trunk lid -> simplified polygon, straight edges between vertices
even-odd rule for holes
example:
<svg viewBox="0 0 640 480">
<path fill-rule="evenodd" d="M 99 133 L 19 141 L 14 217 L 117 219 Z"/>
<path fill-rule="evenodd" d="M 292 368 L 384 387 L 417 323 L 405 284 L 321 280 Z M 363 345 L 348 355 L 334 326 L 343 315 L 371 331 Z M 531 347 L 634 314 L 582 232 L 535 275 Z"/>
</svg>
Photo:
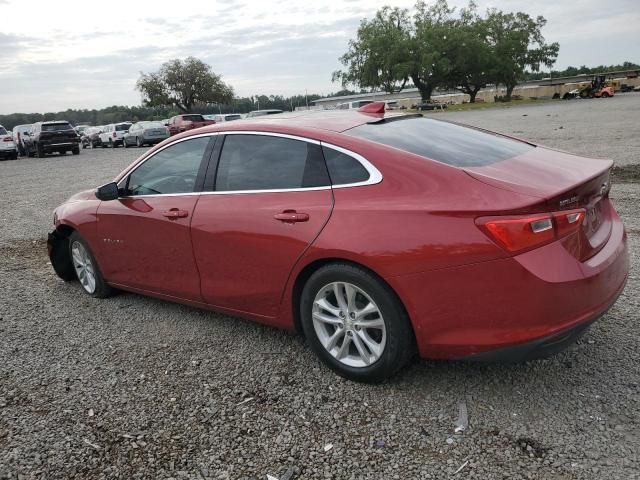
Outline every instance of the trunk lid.
<svg viewBox="0 0 640 480">
<path fill-rule="evenodd" d="M 579 245 L 574 248 L 577 257 L 584 260 L 596 254 L 604 245 L 609 237 L 612 225 L 610 211 L 606 203 L 610 186 L 610 172 L 613 162 L 609 160 L 587 158 L 541 147 L 536 147 L 516 157 L 481 166 L 464 167 L 465 172 L 477 180 L 495 187 L 540 198 L 536 210 L 551 212 L 581 208 L 586 209 L 586 215 L 579 232 Z"/>
</svg>

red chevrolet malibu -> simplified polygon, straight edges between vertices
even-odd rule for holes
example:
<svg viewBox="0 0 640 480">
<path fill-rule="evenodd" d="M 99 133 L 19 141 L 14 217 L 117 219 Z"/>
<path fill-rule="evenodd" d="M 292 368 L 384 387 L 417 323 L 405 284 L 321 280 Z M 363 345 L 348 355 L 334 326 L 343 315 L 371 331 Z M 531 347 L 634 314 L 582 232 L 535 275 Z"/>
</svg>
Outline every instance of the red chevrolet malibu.
<svg viewBox="0 0 640 480">
<path fill-rule="evenodd" d="M 525 360 L 549 355 L 571 344 L 615 302 L 625 285 L 629 267 L 624 227 L 609 198 L 611 161 L 581 157 L 477 129 L 415 115 L 388 115 L 378 103 L 355 111 L 305 112 L 208 126 L 173 137 L 150 150 L 107 185 L 75 195 L 56 209 L 49 247 L 53 268 L 64 281 L 78 280 L 86 293 L 101 299 L 120 289 L 219 311 L 282 328 L 301 330 L 317 355 L 338 374 L 357 380 L 378 381 L 395 373 L 417 351 L 423 358 Z"/>
</svg>

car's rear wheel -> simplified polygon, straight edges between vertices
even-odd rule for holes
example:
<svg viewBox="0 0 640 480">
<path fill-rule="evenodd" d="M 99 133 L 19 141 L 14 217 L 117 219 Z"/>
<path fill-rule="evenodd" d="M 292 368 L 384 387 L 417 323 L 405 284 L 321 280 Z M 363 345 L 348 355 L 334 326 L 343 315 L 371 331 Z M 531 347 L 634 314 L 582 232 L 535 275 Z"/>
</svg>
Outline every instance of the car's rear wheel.
<svg viewBox="0 0 640 480">
<path fill-rule="evenodd" d="M 36 156 L 39 158 L 43 158 L 45 155 L 44 151 L 41 145 L 37 144 L 39 145 L 36 145 Z"/>
<path fill-rule="evenodd" d="M 365 269 L 350 264 L 336 263 L 322 267 L 311 276 L 304 287 L 301 298 L 301 321 L 304 332 L 315 353 L 335 372 L 349 379 L 368 382 L 379 382 L 389 377 L 406 364 L 414 351 L 414 338 L 410 323 L 403 306 L 393 291 L 378 277 Z"/>
<path fill-rule="evenodd" d="M 109 296 L 113 293 L 113 289 L 107 285 L 91 252 L 86 242 L 78 232 L 73 232 L 69 238 L 69 253 L 74 270 L 79 281 L 85 293 L 97 298 L 104 298 Z"/>
</svg>

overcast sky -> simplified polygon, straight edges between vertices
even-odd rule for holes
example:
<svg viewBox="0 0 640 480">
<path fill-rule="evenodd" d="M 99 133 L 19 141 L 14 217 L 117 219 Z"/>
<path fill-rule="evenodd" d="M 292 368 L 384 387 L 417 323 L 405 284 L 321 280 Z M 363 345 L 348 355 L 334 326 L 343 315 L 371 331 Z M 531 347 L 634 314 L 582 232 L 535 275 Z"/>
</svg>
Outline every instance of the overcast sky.
<svg viewBox="0 0 640 480">
<path fill-rule="evenodd" d="M 139 105 L 140 97 L 134 86 L 140 71 L 154 71 L 167 59 L 192 55 L 205 61 L 233 87 L 239 96 L 262 94 L 330 93 L 341 88 L 331 82 L 331 72 L 340 67 L 338 58 L 346 49 L 349 38 L 354 38 L 360 19 L 372 17 L 377 9 L 386 4 L 411 7 L 415 1 L 341 0 L 261 0 L 257 1 L 167 0 L 108 1 L 72 0 L 0 0 L 0 113 L 57 111 L 69 108 L 100 108 L 111 105 Z M 618 0 L 608 3 L 597 0 L 518 0 L 492 1 L 478 0 L 480 10 L 495 6 L 505 11 L 524 11 L 532 15 L 542 15 L 549 21 L 543 33 L 548 41 L 558 41 L 561 46 L 556 68 L 561 69 L 571 65 L 613 64 L 628 60 L 640 63 L 640 0 Z M 451 5 L 464 6 L 465 0 L 450 0 Z"/>
</svg>

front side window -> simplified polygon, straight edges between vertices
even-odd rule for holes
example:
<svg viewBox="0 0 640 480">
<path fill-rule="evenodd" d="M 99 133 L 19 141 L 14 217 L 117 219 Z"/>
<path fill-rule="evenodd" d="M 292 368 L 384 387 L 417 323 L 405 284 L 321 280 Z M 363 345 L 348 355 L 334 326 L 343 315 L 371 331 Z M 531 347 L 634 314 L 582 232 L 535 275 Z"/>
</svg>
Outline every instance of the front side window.
<svg viewBox="0 0 640 480">
<path fill-rule="evenodd" d="M 241 135 L 226 135 L 220 158 L 216 181 L 216 191 L 239 191 L 295 189 L 328 186 L 330 183 L 320 147 L 304 141 L 274 136 L 239 134 Z"/>
<path fill-rule="evenodd" d="M 193 139 L 186 140 L 163 149 L 148 159 L 137 168 L 126 178 L 124 188 L 124 196 L 190 193 L 194 191 L 197 177 L 203 157 L 209 141 L 209 137 L 201 137 Z"/>
</svg>

